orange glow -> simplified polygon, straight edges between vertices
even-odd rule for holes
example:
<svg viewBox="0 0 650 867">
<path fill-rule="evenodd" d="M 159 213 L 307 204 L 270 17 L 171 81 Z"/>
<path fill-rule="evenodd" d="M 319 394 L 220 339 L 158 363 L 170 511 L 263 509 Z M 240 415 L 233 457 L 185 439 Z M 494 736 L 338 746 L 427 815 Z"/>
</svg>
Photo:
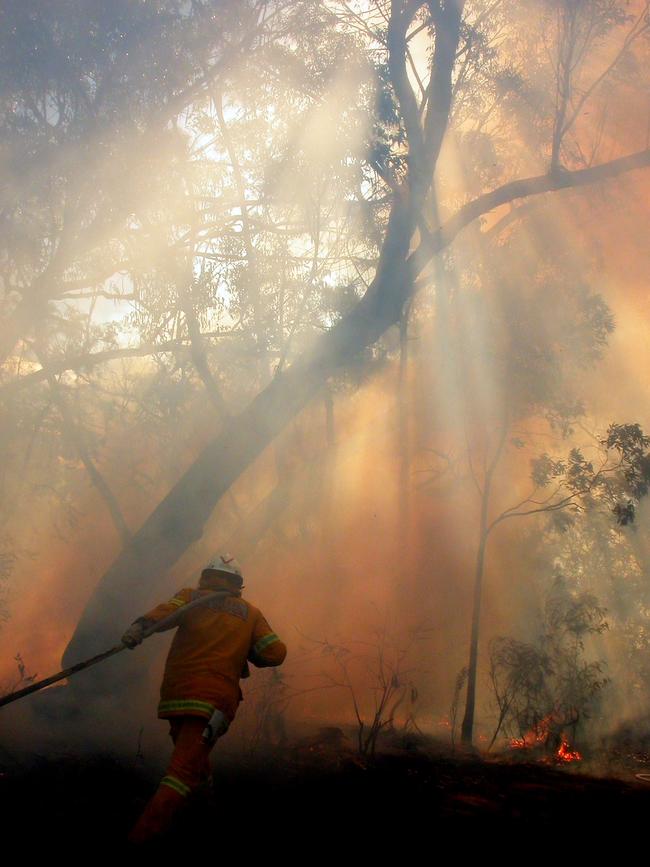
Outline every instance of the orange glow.
<svg viewBox="0 0 650 867">
<path fill-rule="evenodd" d="M 556 754 L 557 761 L 568 763 L 581 760 L 583 756 L 577 751 L 571 750 L 567 741 L 563 738 L 561 745 Z"/>
<path fill-rule="evenodd" d="M 514 749 L 528 749 L 545 744 L 549 735 L 551 724 L 553 721 L 553 714 L 549 714 L 543 719 L 529 730 L 522 738 L 515 738 L 510 740 L 510 747 Z"/>
<path fill-rule="evenodd" d="M 514 738 L 510 740 L 509 745 L 511 749 L 528 750 L 536 748 L 545 747 L 551 733 L 553 722 L 558 723 L 555 713 L 550 713 L 521 738 Z M 578 751 L 572 750 L 566 738 L 563 734 L 560 746 L 553 757 L 556 762 L 567 763 L 582 760 L 582 756 Z"/>
</svg>

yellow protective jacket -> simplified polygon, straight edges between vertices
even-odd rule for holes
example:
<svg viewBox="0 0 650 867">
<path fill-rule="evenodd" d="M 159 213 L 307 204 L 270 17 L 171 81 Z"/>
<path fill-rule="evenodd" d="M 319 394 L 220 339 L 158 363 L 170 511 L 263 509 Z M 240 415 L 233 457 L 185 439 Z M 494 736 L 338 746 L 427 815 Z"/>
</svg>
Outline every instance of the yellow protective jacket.
<svg viewBox="0 0 650 867">
<path fill-rule="evenodd" d="M 242 695 L 239 686 L 240 677 L 245 673 L 249 661 L 259 667 L 280 665 L 286 657 L 286 646 L 273 631 L 259 610 L 234 592 L 226 596 L 217 597 L 182 614 L 182 606 L 215 591 L 206 589 L 182 588 L 169 601 L 156 607 L 138 619 L 146 627 L 178 611 L 180 621 L 167 658 L 158 707 L 158 718 L 168 718 L 183 715 L 210 717 L 217 708 L 232 721 Z"/>
</svg>

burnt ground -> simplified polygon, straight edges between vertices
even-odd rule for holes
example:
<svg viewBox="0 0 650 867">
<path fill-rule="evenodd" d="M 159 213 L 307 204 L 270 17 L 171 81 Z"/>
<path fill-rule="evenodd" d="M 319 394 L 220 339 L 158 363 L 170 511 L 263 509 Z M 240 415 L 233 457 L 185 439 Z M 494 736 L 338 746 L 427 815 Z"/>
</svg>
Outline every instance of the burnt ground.
<svg viewBox="0 0 650 867">
<path fill-rule="evenodd" d="M 482 845 L 488 831 L 505 855 L 518 851 L 516 839 L 527 840 L 524 863 L 541 847 L 566 855 L 572 842 L 600 844 L 606 835 L 632 847 L 642 846 L 650 824 L 650 785 L 638 781 L 630 768 L 619 765 L 620 778 L 588 776 L 578 762 L 563 768 L 541 761 L 524 761 L 520 754 L 487 759 L 471 755 L 461 756 L 425 743 L 415 748 L 386 750 L 369 761 L 332 748 L 289 748 L 262 755 L 222 755 L 215 763 L 214 789 L 195 795 L 176 827 L 158 846 L 136 853 L 123 840 L 155 787 L 159 777 L 111 755 L 40 757 L 1 772 L 0 789 L 3 846 L 18 844 L 22 853 L 46 851 L 52 856 L 77 857 L 92 853 L 93 860 L 118 852 L 126 863 L 160 863 L 195 854 L 224 855 L 223 845 L 243 856 L 288 860 L 306 860 L 332 849 L 347 861 L 357 843 L 367 855 L 373 847 L 385 864 L 389 847 L 405 855 L 446 842 L 458 848 L 459 856 L 469 843 Z"/>
</svg>

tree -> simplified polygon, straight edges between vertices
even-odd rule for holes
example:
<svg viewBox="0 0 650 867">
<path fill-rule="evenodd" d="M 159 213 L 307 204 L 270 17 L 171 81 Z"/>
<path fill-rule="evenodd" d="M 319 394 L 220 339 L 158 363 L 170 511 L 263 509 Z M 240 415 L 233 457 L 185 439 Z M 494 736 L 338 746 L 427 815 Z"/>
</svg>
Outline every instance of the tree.
<svg viewBox="0 0 650 867">
<path fill-rule="evenodd" d="M 464 271 L 464 280 L 473 279 L 483 291 L 462 296 L 457 290 L 447 299 L 444 353 L 452 362 L 436 387 L 454 394 L 450 415 L 456 441 L 465 441 L 470 480 L 479 496 L 480 507 L 466 704 L 462 735 L 465 743 L 472 741 L 478 664 L 480 619 L 488 542 L 495 529 L 512 518 L 551 515 L 566 525 L 577 510 L 603 508 L 611 525 L 633 521 L 635 502 L 647 492 L 647 439 L 637 425 L 612 425 L 604 439 L 590 439 L 581 448 L 598 449 L 595 459 L 587 460 L 580 447 L 572 449 L 565 460 L 554 460 L 545 454 L 532 459 L 532 490 L 520 500 L 509 502 L 500 489 L 500 476 L 510 483 L 517 474 L 517 463 L 541 436 L 570 437 L 584 409 L 579 398 L 579 370 L 598 361 L 614 327 L 613 317 L 601 298 L 575 279 L 566 259 L 553 247 L 553 259 L 528 262 L 529 284 L 521 286 L 503 262 L 518 261 L 517 246 L 524 238 L 515 230 L 489 263 L 481 263 L 475 273 Z M 450 404 L 450 397 L 435 403 Z"/>
<path fill-rule="evenodd" d="M 457 449 L 468 469 L 469 482 L 479 502 L 466 698 L 461 736 L 464 743 L 472 742 L 475 712 L 481 615 L 488 544 L 494 532 L 510 519 L 554 514 L 564 520 L 578 509 L 605 508 L 612 524 L 646 494 L 648 440 L 637 425 L 613 425 L 601 442 L 588 441 L 570 450 L 565 461 L 534 454 L 541 435 L 560 440 L 572 437 L 585 411 L 580 395 L 582 371 L 600 361 L 615 321 L 603 298 L 584 283 L 590 278 L 574 273 L 568 252 L 561 244 L 549 244 L 548 256 L 528 253 L 528 236 L 516 226 L 489 260 L 466 264 L 453 275 L 462 286 L 449 283 L 445 309 L 445 335 L 436 357 L 436 405 L 447 411 L 447 436 L 467 446 Z M 531 455 L 531 490 L 518 499 L 512 494 L 524 455 Z M 511 266 L 512 261 L 523 262 L 523 279 Z M 598 451 L 591 460 L 584 457 L 583 449 Z M 435 468 L 432 484 L 439 474 Z"/>
<path fill-rule="evenodd" d="M 8 386 L 24 387 L 21 366 L 40 367 L 36 381 L 46 381 L 53 396 L 32 397 L 28 406 L 37 420 L 36 436 L 49 421 L 60 428 L 60 440 L 80 459 L 109 511 L 123 546 L 131 537 L 116 494 L 99 467 L 97 438 L 90 430 L 96 426 L 97 397 L 76 378 L 73 389 L 61 374 L 60 359 L 76 356 L 72 369 L 83 374 L 87 366 L 134 352 L 123 348 L 114 325 L 94 324 L 94 312 L 101 301 L 135 299 L 147 277 L 154 239 L 174 244 L 179 217 L 186 219 L 179 168 L 187 154 L 186 137 L 178 125 L 185 107 L 219 74 L 264 35 L 260 17 L 264 4 L 243 4 L 237 10 L 217 4 L 223 29 L 207 31 L 206 23 L 213 21 L 216 4 L 167 2 L 150 4 L 114 3 L 109 10 L 67 0 L 47 5 L 11 3 L 3 5 L 0 119 L 4 135 L 3 159 L 7 180 L 2 193 L 2 291 L 3 327 L 0 350 Z M 16 412 L 20 428 L 25 404 L 9 400 L 9 410 Z M 118 288 L 119 274 L 128 288 Z"/>
<path fill-rule="evenodd" d="M 609 680 L 603 676 L 602 661 L 585 662 L 585 636 L 603 633 L 608 627 L 605 610 L 591 593 L 573 591 L 561 575 L 556 577 L 546 597 L 537 640 L 528 643 L 505 637 L 493 638 L 490 649 L 490 677 L 499 713 L 490 748 L 502 730 L 519 746 L 528 747 L 540 744 L 554 752 L 560 747 L 564 730 L 570 729 L 573 745 L 578 730 L 588 718 L 598 696 Z"/>
<path fill-rule="evenodd" d="M 648 541 L 647 500 L 642 501 L 632 512 L 626 498 L 620 501 L 620 521 L 615 523 L 608 509 L 592 508 L 570 515 L 561 512 L 550 515 L 546 525 L 522 539 L 529 553 L 530 569 L 534 572 L 551 562 L 572 589 L 598 598 L 607 610 L 608 630 L 600 644 L 599 654 L 605 659 L 612 687 L 603 698 L 602 719 L 618 718 L 643 719 L 650 694 L 650 679 L 648 671 L 648 617 L 650 610 L 650 589 L 646 578 L 649 552 Z M 625 517 L 633 514 L 632 522 Z"/>
<path fill-rule="evenodd" d="M 601 441 L 601 458 L 598 467 L 586 459 L 580 449 L 575 447 L 570 450 L 566 460 L 554 460 L 545 454 L 532 461 L 531 479 L 534 489 L 520 501 L 504 509 L 492 518 L 489 513 L 490 499 L 490 486 L 502 452 L 504 437 L 499 440 L 496 455 L 490 464 L 482 492 L 480 535 L 477 553 L 466 705 L 462 731 L 463 742 L 471 743 L 473 731 L 478 659 L 478 643 L 486 548 L 490 535 L 498 525 L 513 518 L 546 515 L 560 515 L 563 521 L 572 521 L 563 514 L 599 508 L 608 511 L 611 521 L 623 526 L 633 521 L 637 503 L 647 494 L 650 481 L 650 438 L 644 435 L 637 424 L 610 426 L 606 438 Z"/>
</svg>

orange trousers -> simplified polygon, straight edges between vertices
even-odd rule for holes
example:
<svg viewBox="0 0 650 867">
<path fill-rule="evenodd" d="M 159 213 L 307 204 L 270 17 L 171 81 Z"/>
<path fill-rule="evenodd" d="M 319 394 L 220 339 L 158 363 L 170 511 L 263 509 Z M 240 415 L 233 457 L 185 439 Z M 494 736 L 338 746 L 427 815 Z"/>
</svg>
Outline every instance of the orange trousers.
<svg viewBox="0 0 650 867">
<path fill-rule="evenodd" d="M 208 780 L 210 776 L 209 754 L 214 744 L 205 744 L 201 736 L 207 722 L 205 718 L 193 716 L 181 716 L 170 719 L 170 735 L 174 744 L 174 750 L 166 773 L 157 790 L 129 835 L 128 840 L 133 843 L 143 843 L 156 837 L 169 827 L 177 813 L 184 807 L 188 795 L 202 783 Z"/>
</svg>

